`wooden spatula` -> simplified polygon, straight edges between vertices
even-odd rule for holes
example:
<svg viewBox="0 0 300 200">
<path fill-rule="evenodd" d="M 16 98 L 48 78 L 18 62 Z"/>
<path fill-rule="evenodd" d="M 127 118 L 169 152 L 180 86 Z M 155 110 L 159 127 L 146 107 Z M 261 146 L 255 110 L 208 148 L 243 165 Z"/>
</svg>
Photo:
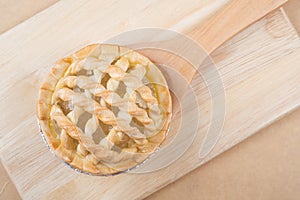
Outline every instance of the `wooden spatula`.
<svg viewBox="0 0 300 200">
<path fill-rule="evenodd" d="M 219 9 L 212 15 L 198 24 L 194 22 L 189 24 L 182 32 L 190 37 L 198 43 L 200 47 L 195 46 L 193 42 L 186 41 L 180 34 L 156 31 L 149 35 L 149 41 L 153 35 L 162 35 L 159 40 L 148 44 L 143 43 L 147 41 L 146 37 L 142 43 L 146 48 L 139 50 L 156 62 L 177 69 L 184 78 L 190 82 L 193 78 L 197 70 L 204 76 L 204 81 L 207 81 L 208 87 L 214 84 L 214 87 L 219 87 L 218 92 L 225 97 L 223 86 L 221 80 L 215 80 L 220 79 L 215 69 L 204 69 L 201 63 L 208 58 L 211 53 L 226 41 L 239 32 L 248 26 L 283 4 L 287 0 L 277 0 L 279 1 L 265 0 L 258 1 L 252 0 L 237 0 L 230 1 Z M 167 147 L 172 149 L 158 152 L 150 166 L 144 165 L 135 171 L 147 171 L 154 166 L 160 166 L 165 161 L 167 157 L 171 160 L 175 160 L 176 154 L 172 154 L 175 158 L 170 158 L 170 152 L 178 151 L 178 145 L 170 145 Z M 222 128 L 221 122 L 215 130 L 209 133 L 209 139 L 204 140 L 200 154 L 200 158 L 204 158 L 210 152 L 220 136 L 219 134 Z M 175 93 L 176 97 L 181 97 L 185 95 L 186 90 L 184 84 L 176 79 L 173 73 L 164 71 L 167 77 L 170 89 L 180 91 Z M 173 112 L 173 122 L 182 117 L 182 113 L 179 113 L 180 106 L 177 104 L 182 104 L 179 99 L 179 102 L 174 101 Z M 224 120 L 225 114 L 225 106 L 219 105 L 218 112 L 224 114 L 219 120 Z M 169 136 L 178 135 L 180 127 L 176 129 L 171 129 Z M 185 128 L 185 136 L 191 138 L 193 136 L 187 134 L 189 127 Z M 211 95 L 218 95 L 209 89 Z M 194 113 L 193 116 L 189 116 L 190 120 L 194 118 Z M 173 52 L 164 51 L 165 48 Z M 188 60 L 191 64 L 187 64 L 185 60 Z M 212 97 L 212 103 L 215 104 L 214 100 Z M 224 103 L 224 99 L 219 100 Z M 151 46 L 150 50 L 146 47 Z M 206 78 L 211 80 L 205 80 Z M 180 90 L 177 88 L 183 88 Z"/>
</svg>

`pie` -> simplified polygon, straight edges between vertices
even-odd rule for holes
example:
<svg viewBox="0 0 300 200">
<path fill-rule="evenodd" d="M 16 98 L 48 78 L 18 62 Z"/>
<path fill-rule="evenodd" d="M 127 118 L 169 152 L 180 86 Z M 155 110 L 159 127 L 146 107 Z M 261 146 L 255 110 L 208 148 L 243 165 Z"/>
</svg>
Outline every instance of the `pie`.
<svg viewBox="0 0 300 200">
<path fill-rule="evenodd" d="M 86 47 L 69 56 L 62 59 L 54 65 L 40 87 L 37 108 L 37 115 L 41 131 L 48 145 L 55 155 L 74 168 L 89 174 L 102 175 L 107 175 L 125 171 L 135 167 L 145 161 L 160 145 L 165 139 L 170 122 L 172 102 L 166 80 L 158 67 L 147 58 L 134 50 L 116 45 L 102 44 L 94 44 Z"/>
</svg>

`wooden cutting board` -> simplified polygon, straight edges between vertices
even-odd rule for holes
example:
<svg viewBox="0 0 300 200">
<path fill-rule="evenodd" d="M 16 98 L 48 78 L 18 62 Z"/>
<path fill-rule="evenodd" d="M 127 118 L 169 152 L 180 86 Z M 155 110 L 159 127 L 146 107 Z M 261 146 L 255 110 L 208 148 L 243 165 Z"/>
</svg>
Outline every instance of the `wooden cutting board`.
<svg viewBox="0 0 300 200">
<path fill-rule="evenodd" d="M 200 145 L 204 137 L 203 131 L 207 125 L 208 121 L 204 119 L 199 129 L 199 134 L 196 141 L 186 154 L 174 164 L 158 172 L 142 175 L 123 174 L 115 177 L 91 177 L 76 173 L 62 164 L 50 154 L 39 136 L 34 115 L 37 89 L 46 69 L 45 65 L 52 63 L 58 58 L 89 42 L 95 42 L 104 38 L 91 34 L 92 28 L 89 32 L 91 37 L 72 35 L 64 41 L 51 40 L 51 35 L 55 34 L 54 39 L 71 30 L 70 27 L 63 30 L 49 26 L 39 27 L 38 17 L 44 18 L 42 14 L 34 19 L 10 31 L 0 38 L 1 47 L 5 47 L 6 52 L 1 52 L 1 110 L 5 113 L 1 116 L 0 155 L 3 163 L 9 174 L 23 198 L 28 199 L 45 197 L 52 198 L 64 197 L 71 199 L 76 197 L 80 199 L 89 197 L 93 199 L 106 198 L 117 199 L 126 197 L 130 199 L 143 197 L 181 176 L 235 144 L 299 105 L 299 93 L 297 89 L 299 73 L 299 39 L 281 11 L 277 11 L 252 26 L 224 45 L 213 56 L 224 81 L 226 96 L 227 113 L 222 136 L 214 150 L 205 160 L 199 160 L 197 156 Z M 209 110 L 208 100 L 202 102 L 202 110 Z M 28 26 L 37 30 L 34 35 L 31 31 L 25 32 Z M 290 67 L 289 74 L 283 66 L 283 63 Z M 208 94 L 200 90 L 198 95 L 205 96 Z M 208 114 L 203 113 L 202 118 L 209 118 Z M 193 87 L 204 84 L 198 81 Z M 48 13 L 54 12 L 52 7 Z M 13 45 L 12 41 L 20 41 Z"/>
</svg>

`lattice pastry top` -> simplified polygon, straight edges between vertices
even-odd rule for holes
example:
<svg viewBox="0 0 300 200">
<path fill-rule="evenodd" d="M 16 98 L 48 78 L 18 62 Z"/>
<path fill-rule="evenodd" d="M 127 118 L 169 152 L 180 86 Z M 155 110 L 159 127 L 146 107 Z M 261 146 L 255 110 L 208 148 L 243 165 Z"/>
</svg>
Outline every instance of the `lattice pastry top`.
<svg viewBox="0 0 300 200">
<path fill-rule="evenodd" d="M 56 155 L 72 166 L 82 171 L 93 174 L 112 174 L 129 169 L 141 163 L 161 144 L 165 137 L 169 125 L 171 112 L 171 99 L 167 84 L 161 72 L 150 60 L 138 53 L 127 48 L 114 45 L 95 44 L 88 46 L 61 60 L 54 67 L 41 85 L 37 109 L 37 113 L 41 129 L 50 147 Z"/>
</svg>

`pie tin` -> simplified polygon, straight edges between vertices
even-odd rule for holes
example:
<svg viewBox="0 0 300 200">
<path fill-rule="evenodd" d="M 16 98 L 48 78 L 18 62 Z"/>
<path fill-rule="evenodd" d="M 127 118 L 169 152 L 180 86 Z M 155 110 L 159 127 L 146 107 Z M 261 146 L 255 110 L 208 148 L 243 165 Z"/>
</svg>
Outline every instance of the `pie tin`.
<svg viewBox="0 0 300 200">
<path fill-rule="evenodd" d="M 125 173 L 127 173 L 136 169 L 140 167 L 146 163 L 148 161 L 160 150 L 161 146 L 164 142 L 164 141 L 155 149 L 153 153 L 152 153 L 142 162 L 133 167 L 126 170 L 125 170 L 110 174 L 95 174 L 84 171 L 77 168 L 73 166 L 69 163 L 63 160 L 62 158 L 58 157 L 48 143 L 48 142 L 44 133 L 42 130 L 41 126 L 38 119 L 37 120 L 40 134 L 44 142 L 50 151 L 56 158 L 69 167 L 77 172 L 88 175 L 92 176 L 96 176 L 109 177 Z M 166 132 L 166 138 L 168 134 L 170 129 L 170 124 Z M 172 118 L 172 112 L 170 115 L 170 118 Z"/>
</svg>

